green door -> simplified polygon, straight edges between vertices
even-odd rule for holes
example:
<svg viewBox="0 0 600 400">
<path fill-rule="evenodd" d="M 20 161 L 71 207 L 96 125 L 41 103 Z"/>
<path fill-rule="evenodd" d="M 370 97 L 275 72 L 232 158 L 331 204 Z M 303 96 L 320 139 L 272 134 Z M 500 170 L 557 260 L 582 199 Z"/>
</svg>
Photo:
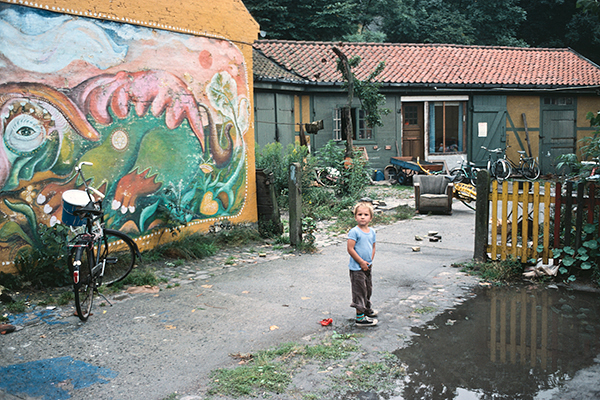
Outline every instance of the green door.
<svg viewBox="0 0 600 400">
<path fill-rule="evenodd" d="M 506 96 L 491 96 L 477 95 L 472 97 L 471 112 L 471 122 L 470 127 L 468 155 L 469 160 L 474 162 L 480 167 L 485 167 L 488 160 L 488 152 L 481 148 L 484 146 L 489 149 L 502 148 L 506 148 Z"/>
<path fill-rule="evenodd" d="M 542 111 L 542 130 L 540 138 L 540 166 L 542 174 L 549 173 L 556 173 L 555 167 L 557 163 L 557 157 L 564 154 L 574 153 L 576 148 L 575 109 L 547 109 Z"/>
</svg>

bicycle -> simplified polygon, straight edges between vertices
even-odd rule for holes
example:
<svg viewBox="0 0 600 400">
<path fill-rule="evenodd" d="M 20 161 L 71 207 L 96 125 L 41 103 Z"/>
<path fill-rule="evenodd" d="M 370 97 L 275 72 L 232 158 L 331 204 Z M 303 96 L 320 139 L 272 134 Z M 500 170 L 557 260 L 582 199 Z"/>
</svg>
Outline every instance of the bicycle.
<svg viewBox="0 0 600 400">
<path fill-rule="evenodd" d="M 491 176 L 499 180 L 507 179 L 510 175 L 511 172 L 509 168 L 510 167 L 506 160 L 502 157 L 502 153 L 505 151 L 500 148 L 493 149 L 489 149 L 482 145 L 481 148 L 488 152 L 488 160 L 486 166 L 486 168 L 489 172 Z M 495 154 L 495 159 L 492 159 L 492 154 Z"/>
<path fill-rule="evenodd" d="M 84 177 L 82 169 L 82 165 L 94 165 L 89 162 L 81 162 L 75 169 L 76 173 L 74 179 L 80 178 L 84 185 L 84 190 L 69 190 L 63 193 L 63 223 L 71 227 L 71 232 L 75 235 L 69 242 L 69 250 L 68 263 L 73 279 L 74 298 L 77 315 L 81 321 L 87 321 L 91 313 L 94 293 L 98 293 L 111 305 L 109 301 L 98 290 L 102 284 L 109 286 L 122 280 L 129 274 L 134 266 L 136 258 L 141 259 L 141 255 L 135 242 L 127 235 L 120 231 L 104 228 L 104 213 L 102 209 L 102 201 L 105 195 L 89 185 Z M 94 196 L 98 197 L 97 201 Z"/>
<path fill-rule="evenodd" d="M 525 151 L 519 150 L 519 163 L 517 164 L 506 156 L 506 149 L 511 146 L 507 146 L 504 150 L 500 150 L 502 155 L 495 163 L 495 173 L 498 179 L 506 179 L 512 175 L 517 174 L 528 180 L 532 181 L 538 178 L 541 172 L 538 163 L 534 157 L 527 157 Z"/>
<path fill-rule="evenodd" d="M 455 168 L 450 171 L 450 175 L 455 177 L 454 180 L 455 183 L 471 183 L 472 185 L 476 185 L 477 173 L 480 169 L 475 167 L 475 163 L 467 161 L 464 157 L 461 156 L 460 166 Z"/>
</svg>

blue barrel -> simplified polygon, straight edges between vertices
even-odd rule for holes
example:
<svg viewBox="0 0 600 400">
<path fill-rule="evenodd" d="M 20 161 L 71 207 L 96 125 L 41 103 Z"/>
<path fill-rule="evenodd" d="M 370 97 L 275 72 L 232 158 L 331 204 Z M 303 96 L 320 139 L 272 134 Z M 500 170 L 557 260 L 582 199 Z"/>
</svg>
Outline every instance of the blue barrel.
<svg viewBox="0 0 600 400">
<path fill-rule="evenodd" d="M 62 195 L 62 204 L 63 208 L 62 213 L 62 223 L 69 226 L 81 226 L 85 224 L 85 219 L 82 219 L 75 215 L 74 212 L 90 203 L 90 198 L 86 192 L 81 190 L 67 190 Z"/>
<path fill-rule="evenodd" d="M 385 176 L 383 171 L 379 170 L 377 170 L 375 176 L 375 181 L 381 181 L 385 180 Z"/>
</svg>

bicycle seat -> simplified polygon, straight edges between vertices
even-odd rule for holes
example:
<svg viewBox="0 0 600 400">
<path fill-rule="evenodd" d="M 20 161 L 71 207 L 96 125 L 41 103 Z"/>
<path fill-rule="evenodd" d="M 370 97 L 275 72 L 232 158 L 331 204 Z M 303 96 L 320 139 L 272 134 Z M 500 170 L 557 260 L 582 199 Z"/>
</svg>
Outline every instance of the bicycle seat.
<svg viewBox="0 0 600 400">
<path fill-rule="evenodd" d="M 527 154 L 526 152 L 521 150 L 522 151 L 517 151 L 518 153 L 524 156 Z"/>
</svg>

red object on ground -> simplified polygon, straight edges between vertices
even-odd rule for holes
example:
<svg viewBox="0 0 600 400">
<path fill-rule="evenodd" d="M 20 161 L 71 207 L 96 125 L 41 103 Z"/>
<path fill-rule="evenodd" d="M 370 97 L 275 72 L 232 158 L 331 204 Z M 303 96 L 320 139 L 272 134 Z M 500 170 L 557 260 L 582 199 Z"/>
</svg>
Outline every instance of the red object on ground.
<svg viewBox="0 0 600 400">
<path fill-rule="evenodd" d="M 323 326 L 327 326 L 331 324 L 333 323 L 331 322 L 333 322 L 331 318 L 327 318 L 329 319 L 324 319 L 320 321 L 320 324 Z"/>
<path fill-rule="evenodd" d="M 8 324 L 0 324 L 0 334 L 4 335 L 5 334 L 13 332 L 16 329 L 15 326 Z"/>
</svg>

